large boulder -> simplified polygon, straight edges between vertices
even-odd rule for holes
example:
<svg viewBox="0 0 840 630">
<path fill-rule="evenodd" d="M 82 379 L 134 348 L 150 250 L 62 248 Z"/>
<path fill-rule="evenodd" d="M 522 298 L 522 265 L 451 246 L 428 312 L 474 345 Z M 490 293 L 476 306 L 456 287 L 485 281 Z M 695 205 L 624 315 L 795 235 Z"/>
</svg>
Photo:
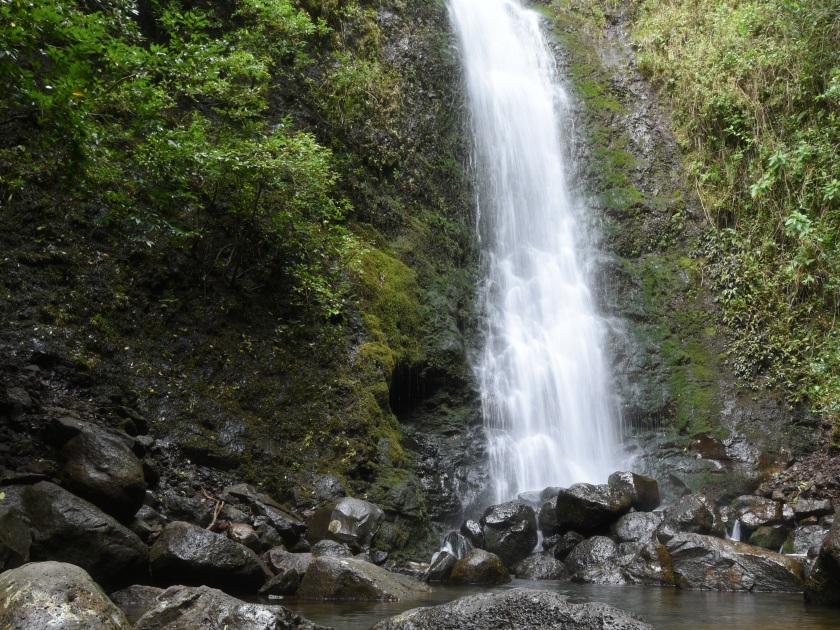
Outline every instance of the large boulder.
<svg viewBox="0 0 840 630">
<path fill-rule="evenodd" d="M 228 495 L 250 506 L 251 512 L 259 517 L 255 519 L 254 525 L 259 534 L 260 527 L 269 527 L 279 535 L 284 545 L 291 549 L 299 545 L 302 537 L 306 533 L 307 527 L 301 516 L 264 493 L 259 492 L 255 487 L 247 484 L 237 484 L 237 485 L 225 487 L 223 493 L 223 497 Z M 260 533 L 261 541 L 264 536 Z"/>
<path fill-rule="evenodd" d="M 778 525 L 770 525 L 760 526 L 750 534 L 749 543 L 755 546 L 760 547 L 774 551 L 780 551 L 790 532 L 791 528 L 786 525 L 776 524 Z"/>
<path fill-rule="evenodd" d="M 146 485 L 142 464 L 123 439 L 100 430 L 87 430 L 72 438 L 64 445 L 59 454 L 61 465 L 61 482 L 63 486 L 120 520 L 126 520 L 135 515 L 144 502 Z"/>
<path fill-rule="evenodd" d="M 577 545 L 586 540 L 584 536 L 576 532 L 570 531 L 558 537 L 548 548 L 553 554 L 556 559 L 563 561 Z"/>
<path fill-rule="evenodd" d="M 502 584 L 510 582 L 511 578 L 502 560 L 496 554 L 477 548 L 470 551 L 454 565 L 450 574 L 449 581 L 454 584 L 470 584 L 487 585 Z"/>
<path fill-rule="evenodd" d="M 21 494 L 21 504 L 31 524 L 32 543 L 29 556 L 34 562 L 51 560 L 73 564 L 86 570 L 96 582 L 109 591 L 149 580 L 149 550 L 138 536 L 92 504 L 49 482 L 40 482 L 24 489 Z"/>
<path fill-rule="evenodd" d="M 130 630 L 131 626 L 123 614 L 108 598 L 104 592 L 83 569 L 71 564 L 55 562 L 31 563 L 5 572 L 0 577 L 0 628 L 11 630 L 31 630 L 51 628 L 63 630 Z"/>
<path fill-rule="evenodd" d="M 370 549 L 371 542 L 374 536 L 378 531 L 384 518 L 384 513 L 375 505 L 369 502 L 350 497 L 346 497 L 337 501 L 330 503 L 316 511 L 307 522 L 308 529 L 307 538 L 311 544 L 327 539 L 346 544 L 356 551 L 366 551 Z"/>
<path fill-rule="evenodd" d="M 263 560 L 276 575 L 294 568 L 302 577 L 305 574 L 315 557 L 312 553 L 290 553 L 281 547 L 277 547 L 267 552 L 262 557 Z"/>
<path fill-rule="evenodd" d="M 783 504 L 766 498 L 752 495 L 746 495 L 736 498 L 731 504 L 737 518 L 741 523 L 742 528 L 750 533 L 761 527 L 782 524 L 784 520 Z"/>
<path fill-rule="evenodd" d="M 17 507 L 9 505 L 5 506 L 0 505 L 0 572 L 20 566 L 28 562 L 32 540 L 29 521 L 26 517 Z"/>
<path fill-rule="evenodd" d="M 636 542 L 651 539 L 662 521 L 662 516 L 660 513 L 648 512 L 632 512 L 623 516 L 611 526 L 611 534 L 620 542 Z"/>
<path fill-rule="evenodd" d="M 471 541 L 461 533 L 456 531 L 451 531 L 444 538 L 443 548 L 447 550 L 457 558 L 461 557 L 474 547 Z"/>
<path fill-rule="evenodd" d="M 664 546 L 653 538 L 642 542 L 626 542 L 617 546 L 615 554 L 601 562 L 584 566 L 573 575 L 572 580 L 578 582 L 600 584 L 674 586 L 674 576 L 670 556 Z"/>
<path fill-rule="evenodd" d="M 150 557 L 153 576 L 158 583 L 165 584 L 207 585 L 239 592 L 256 592 L 272 575 L 268 568 L 253 551 L 223 536 L 185 522 L 177 521 L 167 525 L 152 547 Z"/>
<path fill-rule="evenodd" d="M 409 599 L 430 590 L 425 584 L 406 576 L 390 572 L 369 562 L 353 558 L 342 559 L 338 558 L 320 557 L 311 563 L 297 591 L 298 598 L 311 599 L 377 601 L 382 600 L 395 601 Z"/>
<path fill-rule="evenodd" d="M 597 485 L 578 483 L 567 489 L 561 489 L 557 497 L 556 506 L 557 527 L 560 532 L 575 531 L 585 535 L 603 533 L 611 523 L 630 510 L 632 501 L 631 495 L 626 489 L 617 489 L 608 485 Z"/>
<path fill-rule="evenodd" d="M 499 556 L 505 564 L 509 566 L 525 558 L 533 552 L 538 540 L 538 534 L 535 511 L 531 506 L 519 501 L 511 501 L 506 503 L 489 507 L 484 513 L 480 520 L 483 530 L 484 543 L 483 549 Z"/>
<path fill-rule="evenodd" d="M 557 497 L 555 496 L 543 504 L 538 514 L 538 522 L 539 528 L 544 537 L 548 538 L 560 534 L 557 522 L 557 512 L 556 507 L 557 501 Z"/>
<path fill-rule="evenodd" d="M 178 585 L 168 589 L 157 598 L 156 605 L 146 612 L 135 624 L 135 630 L 272 630 L 330 630 L 303 619 L 295 613 L 281 606 L 268 606 L 245 602 L 206 586 L 192 587 Z"/>
<path fill-rule="evenodd" d="M 835 517 L 833 523 L 823 541 L 814 567 L 807 579 L 804 590 L 805 600 L 813 603 L 840 606 L 840 518 Z"/>
<path fill-rule="evenodd" d="M 519 579 L 536 580 L 560 580 L 568 578 L 568 573 L 563 562 L 555 558 L 551 552 L 544 552 L 542 553 L 534 554 L 518 562 L 511 567 L 510 572 Z"/>
<path fill-rule="evenodd" d="M 660 505 L 660 496 L 658 484 L 653 478 L 631 472 L 615 472 L 608 478 L 608 485 L 621 492 L 630 494 L 631 500 L 631 507 L 640 512 L 651 512 Z"/>
<path fill-rule="evenodd" d="M 594 536 L 578 544 L 565 559 L 565 565 L 570 576 L 574 579 L 576 575 L 586 570 L 609 562 L 617 555 L 618 547 L 614 541 L 604 536 Z"/>
<path fill-rule="evenodd" d="M 521 630 L 653 630 L 651 626 L 618 609 L 600 603 L 586 604 L 570 604 L 564 596 L 551 591 L 518 588 L 496 593 L 483 593 L 460 598 L 447 604 L 426 608 L 416 608 L 376 624 L 372 630 L 487 630 L 491 628 L 514 628 Z"/>
<path fill-rule="evenodd" d="M 699 534 L 683 533 L 675 536 L 665 543 L 671 558 L 676 584 L 682 588 L 709 590 L 802 592 L 804 573 L 802 563 L 797 559 L 742 543 Z"/>
<path fill-rule="evenodd" d="M 810 549 L 814 547 L 820 548 L 828 532 L 829 531 L 818 525 L 809 525 L 796 528 L 790 532 L 782 547 L 782 553 L 788 554 L 807 555 Z"/>
<path fill-rule="evenodd" d="M 667 513 L 657 532 L 660 542 L 665 543 L 679 533 L 694 533 L 719 537 L 725 537 L 725 527 L 716 503 L 709 496 L 702 494 L 690 494 L 682 497 Z"/>
<path fill-rule="evenodd" d="M 429 568 L 425 575 L 423 576 L 423 580 L 427 582 L 441 582 L 448 581 L 451 575 L 452 570 L 459 559 L 453 554 L 444 550 L 436 554 L 433 558 Z"/>
<path fill-rule="evenodd" d="M 835 513 L 830 499 L 821 500 L 800 498 L 791 506 L 797 521 L 810 517 L 820 517 Z"/>
</svg>

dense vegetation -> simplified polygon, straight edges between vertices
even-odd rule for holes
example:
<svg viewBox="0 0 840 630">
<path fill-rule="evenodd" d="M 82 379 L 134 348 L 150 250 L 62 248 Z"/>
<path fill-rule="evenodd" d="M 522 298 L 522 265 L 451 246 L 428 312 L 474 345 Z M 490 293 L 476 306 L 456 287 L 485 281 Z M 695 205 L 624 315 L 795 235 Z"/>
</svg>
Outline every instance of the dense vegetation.
<svg viewBox="0 0 840 630">
<path fill-rule="evenodd" d="M 840 257 L 838 253 L 840 208 L 840 6 L 831 1 L 763 0 L 744 1 L 672 0 L 665 2 L 641 2 L 632 39 L 638 48 L 639 68 L 654 79 L 672 100 L 674 117 L 702 205 L 708 229 L 699 248 L 706 282 L 710 283 L 732 336 L 728 360 L 744 382 L 754 387 L 781 388 L 791 402 L 805 401 L 835 418 L 840 408 L 840 335 L 834 323 L 840 304 Z"/>
</svg>

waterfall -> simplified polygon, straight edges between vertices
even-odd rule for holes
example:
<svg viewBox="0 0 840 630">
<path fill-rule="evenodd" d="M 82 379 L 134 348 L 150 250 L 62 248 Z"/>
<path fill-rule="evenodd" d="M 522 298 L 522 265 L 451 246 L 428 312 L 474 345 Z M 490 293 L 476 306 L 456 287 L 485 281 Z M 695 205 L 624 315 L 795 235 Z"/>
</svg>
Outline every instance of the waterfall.
<svg viewBox="0 0 840 630">
<path fill-rule="evenodd" d="M 478 226 L 484 279 L 479 289 L 485 325 L 483 348 L 474 362 L 480 388 L 496 502 L 507 501 L 521 492 L 584 481 L 602 483 L 618 466 L 618 428 L 620 420 L 604 353 L 604 326 L 595 311 L 584 268 L 588 241 L 582 229 L 585 208 L 567 187 L 562 134 L 571 124 L 568 100 L 558 79 L 554 58 L 541 31 L 538 14 L 522 7 L 518 0 L 448 0 L 463 57 L 474 140 L 477 188 Z"/>
</svg>

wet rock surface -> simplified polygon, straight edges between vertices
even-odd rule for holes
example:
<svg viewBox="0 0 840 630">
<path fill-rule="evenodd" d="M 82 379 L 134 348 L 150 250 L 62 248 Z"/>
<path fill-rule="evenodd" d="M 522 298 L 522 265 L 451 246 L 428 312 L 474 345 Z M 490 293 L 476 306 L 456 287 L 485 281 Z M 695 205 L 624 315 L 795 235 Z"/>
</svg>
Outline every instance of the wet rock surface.
<svg viewBox="0 0 840 630">
<path fill-rule="evenodd" d="M 417 608 L 376 624 L 372 630 L 486 630 L 490 628 L 514 628 L 521 630 L 651 630 L 651 626 L 618 609 L 602 604 L 569 604 L 562 595 L 547 591 L 517 588 L 500 593 L 488 593 L 464 597 L 444 605 L 427 608 Z"/>
<path fill-rule="evenodd" d="M 678 533 L 685 532 L 722 537 L 726 534 L 720 512 L 715 502 L 708 495 L 698 494 L 692 494 L 683 497 L 668 511 L 657 533 L 659 540 L 664 543 Z"/>
<path fill-rule="evenodd" d="M 565 565 L 573 581 L 577 575 L 587 570 L 607 563 L 617 556 L 618 546 L 612 539 L 602 536 L 594 536 L 576 545 L 565 559 Z"/>
<path fill-rule="evenodd" d="M 660 505 L 660 495 L 657 481 L 652 478 L 632 472 L 626 471 L 612 473 L 608 480 L 608 485 L 620 492 L 630 495 L 632 508 L 641 512 L 651 512 Z"/>
<path fill-rule="evenodd" d="M 452 584 L 467 584 L 488 585 L 503 584 L 511 581 L 507 568 L 499 556 L 481 549 L 474 549 L 470 551 L 453 566 L 449 580 Z"/>
<path fill-rule="evenodd" d="M 821 545 L 817 559 L 813 569 L 806 580 L 804 591 L 805 600 L 817 604 L 840 606 L 840 519 L 835 515 L 834 521 Z"/>
<path fill-rule="evenodd" d="M 330 630 L 310 622 L 282 606 L 268 606 L 245 602 L 230 596 L 221 591 L 204 586 L 199 587 L 173 586 L 162 593 L 157 599 L 156 604 L 141 617 L 134 626 L 135 630 L 276 630 Z"/>
<path fill-rule="evenodd" d="M 649 512 L 633 512 L 620 517 L 611 527 L 611 534 L 615 537 L 618 542 L 636 542 L 652 538 L 662 521 L 662 514 Z"/>
<path fill-rule="evenodd" d="M 483 543 L 482 548 L 499 556 L 505 564 L 509 566 L 525 558 L 533 551 L 538 539 L 536 516 L 534 509 L 530 506 L 519 501 L 512 501 L 503 504 L 492 506 L 486 510 L 480 521 L 483 533 Z"/>
<path fill-rule="evenodd" d="M 372 503 L 358 499 L 346 497 L 317 510 L 307 523 L 308 528 L 307 535 L 309 542 L 313 544 L 326 539 L 346 544 L 353 549 L 360 551 L 368 550 L 374 535 L 378 532 L 384 517 L 384 512 Z"/>
<path fill-rule="evenodd" d="M 0 628 L 11 630 L 33 630 L 51 628 L 66 630 L 131 630 L 131 626 L 122 613 L 83 569 L 71 564 L 55 562 L 35 562 L 3 573 L 0 577 Z"/>
<path fill-rule="evenodd" d="M 364 601 L 393 600 L 393 601 L 409 599 L 429 590 L 425 584 L 406 576 L 390 572 L 373 564 L 353 558 L 346 559 L 322 557 L 317 559 L 309 566 L 297 592 L 298 596 L 305 599 L 359 600 Z"/>
<path fill-rule="evenodd" d="M 608 485 L 596 485 L 581 483 L 559 491 L 556 503 L 556 511 L 557 527 L 560 532 L 575 531 L 585 535 L 600 533 L 618 518 L 630 510 L 632 497 L 627 488 L 617 489 Z"/>
<path fill-rule="evenodd" d="M 511 566 L 510 571 L 514 576 L 520 579 L 533 580 L 560 580 L 568 578 L 568 573 L 565 565 L 548 552 L 534 554 L 522 560 Z"/>
<path fill-rule="evenodd" d="M 158 583 L 217 586 L 235 592 L 256 592 L 272 575 L 268 568 L 253 551 L 228 539 L 224 536 L 184 522 L 177 521 L 168 525 L 151 548 L 150 555 L 153 576 Z"/>
</svg>

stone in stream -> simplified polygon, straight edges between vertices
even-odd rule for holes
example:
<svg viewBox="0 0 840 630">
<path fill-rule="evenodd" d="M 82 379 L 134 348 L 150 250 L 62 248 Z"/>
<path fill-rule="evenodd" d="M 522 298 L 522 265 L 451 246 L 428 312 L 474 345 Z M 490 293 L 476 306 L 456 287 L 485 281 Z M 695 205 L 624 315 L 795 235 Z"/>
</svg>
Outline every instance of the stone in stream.
<svg viewBox="0 0 840 630">
<path fill-rule="evenodd" d="M 793 554 L 806 555 L 813 546 L 820 547 L 827 534 L 828 530 L 819 525 L 809 525 L 796 528 L 790 532 L 782 547 L 782 553 L 789 554 Z"/>
<path fill-rule="evenodd" d="M 564 564 L 553 556 L 551 552 L 544 552 L 531 555 L 515 564 L 511 567 L 510 572 L 516 577 L 520 579 L 533 580 L 562 580 L 568 578 L 568 573 Z"/>
<path fill-rule="evenodd" d="M 585 537 L 575 532 L 571 531 L 564 534 L 554 543 L 550 549 L 556 559 L 563 561 L 577 545 L 585 540 Z"/>
<path fill-rule="evenodd" d="M 37 630 L 49 628 L 64 630 L 131 630 L 131 626 L 123 614 L 84 570 L 75 565 L 51 561 L 33 563 L 4 572 L 0 577 L 0 628 L 7 630 Z"/>
<path fill-rule="evenodd" d="M 216 586 L 239 592 L 256 592 L 272 575 L 268 568 L 253 551 L 230 540 L 226 537 L 185 522 L 176 521 L 167 525 L 151 548 L 150 557 L 153 575 L 157 583 L 168 584 L 183 584 Z"/>
<path fill-rule="evenodd" d="M 496 593 L 482 593 L 461 598 L 440 606 L 412 609 L 376 624 L 372 630 L 487 630 L 499 628 L 512 628 L 522 630 L 652 630 L 652 626 L 619 609 L 601 603 L 579 604 L 570 604 L 564 596 L 550 591 L 520 588 L 516 588 Z"/>
<path fill-rule="evenodd" d="M 302 577 L 293 567 L 289 569 L 278 573 L 261 587 L 258 591 L 260 595 L 267 596 L 275 595 L 280 596 L 292 595 L 298 590 Z"/>
<path fill-rule="evenodd" d="M 796 520 L 799 521 L 812 516 L 819 517 L 835 513 L 830 500 L 825 500 L 807 499 L 799 498 L 792 506 Z"/>
<path fill-rule="evenodd" d="M 815 564 L 805 583 L 804 596 L 806 601 L 817 604 L 840 606 L 840 519 L 835 516 L 834 520 L 820 547 L 819 553 Z"/>
<path fill-rule="evenodd" d="M 611 533 L 618 542 L 636 542 L 652 538 L 662 521 L 662 514 L 657 512 L 632 512 L 623 516 L 611 526 Z"/>
<path fill-rule="evenodd" d="M 484 542 L 483 549 L 499 556 L 508 567 L 530 555 L 536 545 L 538 538 L 538 534 L 535 511 L 531 506 L 519 501 L 511 501 L 506 503 L 489 507 L 484 513 L 480 520 L 482 526 Z"/>
<path fill-rule="evenodd" d="M 538 522 L 539 528 L 545 538 L 549 538 L 561 534 L 558 526 L 556 509 L 557 497 L 555 496 L 543 504 L 538 515 Z"/>
<path fill-rule="evenodd" d="M 227 535 L 231 540 L 248 548 L 256 552 L 260 550 L 261 544 L 259 537 L 251 525 L 244 523 L 235 522 L 230 524 L 227 530 Z"/>
<path fill-rule="evenodd" d="M 131 609 L 134 613 L 135 617 L 141 615 L 154 605 L 158 596 L 164 592 L 164 589 L 152 586 L 142 585 L 133 585 L 109 595 L 112 602 L 124 611 Z"/>
<path fill-rule="evenodd" d="M 621 492 L 629 493 L 631 498 L 631 507 L 640 512 L 651 512 L 660 505 L 660 496 L 658 484 L 655 480 L 649 477 L 631 472 L 614 472 L 608 479 L 608 485 Z"/>
<path fill-rule="evenodd" d="M 778 525 L 769 525 L 761 526 L 751 533 L 749 539 L 749 543 L 755 546 L 775 551 L 779 551 L 784 544 L 791 530 L 789 526 L 780 524 Z"/>
<path fill-rule="evenodd" d="M 26 517 L 16 506 L 8 505 L 0 505 L 0 572 L 20 566 L 28 562 L 32 540 L 29 521 Z"/>
<path fill-rule="evenodd" d="M 134 516 L 142 505 L 145 497 L 146 484 L 141 462 L 121 438 L 99 430 L 85 430 L 65 444 L 59 453 L 62 486 L 120 520 L 127 520 Z"/>
<path fill-rule="evenodd" d="M 165 590 L 157 599 L 156 604 L 145 613 L 135 624 L 134 630 L 320 630 L 331 630 L 302 618 L 297 614 L 281 606 L 269 606 L 245 602 L 230 596 L 221 591 L 206 586 L 192 587 L 178 585 Z"/>
<path fill-rule="evenodd" d="M 692 533 L 681 533 L 671 538 L 665 545 L 670 555 L 677 586 L 687 589 L 742 591 L 802 592 L 804 572 L 802 563 L 797 559 L 743 543 Z"/>
<path fill-rule="evenodd" d="M 30 550 L 30 558 L 34 561 L 53 560 L 73 564 L 86 570 L 97 583 L 107 590 L 114 590 L 149 579 L 149 549 L 138 536 L 92 504 L 49 482 L 40 482 L 23 489 L 20 495 L 22 509 L 31 523 L 32 544 Z"/>
<path fill-rule="evenodd" d="M 471 519 L 466 521 L 461 525 L 460 532 L 463 535 L 469 540 L 474 547 L 479 548 L 483 548 L 484 544 L 484 537 L 481 525 L 476 521 Z"/>
<path fill-rule="evenodd" d="M 667 545 L 667 541 L 680 533 L 694 533 L 721 537 L 725 536 L 725 528 L 720 513 L 716 504 L 711 498 L 703 494 L 691 494 L 680 498 L 678 502 L 668 511 L 656 534 L 660 542 Z"/>
<path fill-rule="evenodd" d="M 314 544 L 311 551 L 312 555 L 316 557 L 324 557 L 347 558 L 355 556 L 348 545 L 331 540 L 321 540 Z"/>
<path fill-rule="evenodd" d="M 614 541 L 604 536 L 594 536 L 578 544 L 574 548 L 565 559 L 565 565 L 571 578 L 574 579 L 577 574 L 593 567 L 607 563 L 617 555 L 618 547 Z"/>
<path fill-rule="evenodd" d="M 265 553 L 261 558 L 275 574 L 286 571 L 290 569 L 294 569 L 302 576 L 305 574 L 315 557 L 312 553 L 290 553 L 280 546 Z"/>
<path fill-rule="evenodd" d="M 496 554 L 477 548 L 470 551 L 454 565 L 450 574 L 449 581 L 454 584 L 468 584 L 489 585 L 504 584 L 512 580 L 502 560 Z"/>
<path fill-rule="evenodd" d="M 307 538 L 311 544 L 327 539 L 346 544 L 352 549 L 359 551 L 369 551 L 373 537 L 378 531 L 384 518 L 384 513 L 375 505 L 369 502 L 349 497 L 346 497 L 337 501 L 330 503 L 316 511 L 307 522 L 308 529 Z"/>
<path fill-rule="evenodd" d="M 449 580 L 452 570 L 459 559 L 453 554 L 446 551 L 441 551 L 434 557 L 428 570 L 423 578 L 423 581 L 430 582 L 444 582 Z"/>
<path fill-rule="evenodd" d="M 745 495 L 735 499 L 731 505 L 735 512 L 736 516 L 744 529 L 751 533 L 760 527 L 781 524 L 786 520 L 782 503 L 765 498 L 751 495 Z"/>
<path fill-rule="evenodd" d="M 607 529 L 609 525 L 631 509 L 632 497 L 627 488 L 617 489 L 608 485 L 596 485 L 580 483 L 559 491 L 556 504 L 557 527 L 560 532 L 575 531 L 585 535 L 601 533 Z"/>
<path fill-rule="evenodd" d="M 643 542 L 626 542 L 618 545 L 614 555 L 600 562 L 586 564 L 571 577 L 576 582 L 601 584 L 671 586 L 675 585 L 670 556 L 664 546 L 654 539 L 650 538 Z"/>
<path fill-rule="evenodd" d="M 389 600 L 394 601 L 408 599 L 430 590 L 428 586 L 412 578 L 391 572 L 370 563 L 353 558 L 343 558 L 320 557 L 315 559 L 309 567 L 297 591 L 297 596 L 306 599 L 354 600 L 369 601 Z"/>
</svg>

